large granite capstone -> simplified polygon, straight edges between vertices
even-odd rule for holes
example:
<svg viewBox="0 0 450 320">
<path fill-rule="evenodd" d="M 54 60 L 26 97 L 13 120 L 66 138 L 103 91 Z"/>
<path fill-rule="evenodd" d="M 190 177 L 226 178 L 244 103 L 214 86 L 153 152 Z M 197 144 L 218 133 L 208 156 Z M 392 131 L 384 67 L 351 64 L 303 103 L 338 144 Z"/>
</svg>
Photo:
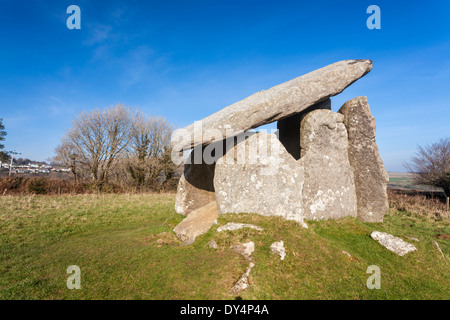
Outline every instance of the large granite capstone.
<svg viewBox="0 0 450 320">
<path fill-rule="evenodd" d="M 189 149 L 199 145 L 203 145 L 245 132 L 250 129 L 282 119 L 298 113 L 315 104 L 338 94 L 354 82 L 368 73 L 372 68 L 372 60 L 344 60 L 329 65 L 266 90 L 260 91 L 213 114 L 185 128 L 176 130 L 173 135 L 171 141 L 174 154 L 184 149 Z M 222 138 L 218 139 L 219 134 Z"/>
</svg>

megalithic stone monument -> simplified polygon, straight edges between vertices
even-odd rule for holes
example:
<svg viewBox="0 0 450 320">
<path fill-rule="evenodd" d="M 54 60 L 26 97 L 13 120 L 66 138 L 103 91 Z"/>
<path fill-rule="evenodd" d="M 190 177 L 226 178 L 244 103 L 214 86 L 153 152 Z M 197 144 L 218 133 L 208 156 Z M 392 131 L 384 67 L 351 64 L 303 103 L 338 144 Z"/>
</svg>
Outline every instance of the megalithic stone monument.
<svg viewBox="0 0 450 320">
<path fill-rule="evenodd" d="M 338 219 L 349 216 L 356 217 L 366 222 L 381 222 L 388 209 L 386 189 L 388 178 L 375 141 L 375 123 L 365 97 L 359 97 L 345 103 L 338 113 L 331 111 L 331 97 L 341 92 L 372 69 L 372 62 L 368 60 L 346 60 L 337 62 L 241 100 L 183 129 L 178 129 L 172 138 L 173 155 L 179 155 L 183 151 L 193 149 L 184 168 L 184 173 L 179 182 L 176 200 L 176 212 L 188 216 L 175 230 L 180 239 L 189 243 L 209 229 L 218 215 L 236 213 L 254 213 L 266 216 L 280 216 L 288 220 L 294 220 L 306 228 L 305 220 L 317 220 Z M 253 132 L 248 130 L 278 120 L 279 135 Z"/>
</svg>

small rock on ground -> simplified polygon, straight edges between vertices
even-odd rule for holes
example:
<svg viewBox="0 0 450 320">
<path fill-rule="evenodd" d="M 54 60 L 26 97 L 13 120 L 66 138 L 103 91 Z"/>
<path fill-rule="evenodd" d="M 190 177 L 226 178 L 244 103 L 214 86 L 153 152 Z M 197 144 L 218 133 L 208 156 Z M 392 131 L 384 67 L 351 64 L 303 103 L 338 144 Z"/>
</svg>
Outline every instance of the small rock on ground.
<svg viewBox="0 0 450 320">
<path fill-rule="evenodd" d="M 218 249 L 218 246 L 216 242 L 214 241 L 216 240 L 211 239 L 213 240 L 210 240 L 208 244 L 209 248 Z"/>
<path fill-rule="evenodd" d="M 233 287 L 230 291 L 232 294 L 237 294 L 244 290 L 249 286 L 248 279 L 251 269 L 256 265 L 252 262 L 250 262 L 249 266 L 246 270 L 245 272 L 235 285 Z"/>
<path fill-rule="evenodd" d="M 264 229 L 260 227 L 250 224 L 238 223 L 230 222 L 225 225 L 218 228 L 217 230 L 218 232 L 227 231 L 232 231 L 244 228 L 250 228 L 255 229 L 259 231 L 263 231 Z"/>
<path fill-rule="evenodd" d="M 413 245 L 406 242 L 400 238 L 394 236 L 384 232 L 374 231 L 370 234 L 372 238 L 380 243 L 384 247 L 400 256 L 402 256 L 413 251 L 415 251 L 418 249 Z"/>
<path fill-rule="evenodd" d="M 211 227 L 217 219 L 218 215 L 217 206 L 214 200 L 207 205 L 195 210 L 189 214 L 186 218 L 177 225 L 173 230 L 178 238 L 186 244 L 192 244 L 197 237 L 207 232 Z"/>
<path fill-rule="evenodd" d="M 351 255 L 351 254 L 344 250 L 342 250 L 342 253 L 346 255 L 352 260 L 359 261 L 359 260 Z"/>
<path fill-rule="evenodd" d="M 276 242 L 272 243 L 271 247 L 271 251 L 279 255 L 281 260 L 285 260 L 284 259 L 286 255 L 286 254 L 284 246 L 284 242 L 282 241 L 278 241 L 280 242 Z"/>
</svg>

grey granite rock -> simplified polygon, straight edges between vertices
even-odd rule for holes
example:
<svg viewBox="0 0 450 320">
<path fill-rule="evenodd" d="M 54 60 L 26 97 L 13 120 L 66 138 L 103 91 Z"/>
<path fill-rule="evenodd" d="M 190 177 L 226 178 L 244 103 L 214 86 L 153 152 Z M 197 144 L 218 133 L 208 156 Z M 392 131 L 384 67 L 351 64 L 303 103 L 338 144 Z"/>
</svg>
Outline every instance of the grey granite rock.
<svg viewBox="0 0 450 320">
<path fill-rule="evenodd" d="M 266 90 L 258 92 L 215 113 L 185 128 L 174 131 L 171 142 L 173 151 L 177 152 L 184 149 L 189 149 L 199 145 L 206 145 L 217 140 L 217 132 L 224 138 L 230 137 L 265 124 L 280 120 L 298 113 L 315 104 L 339 93 L 354 82 L 368 73 L 372 68 L 372 60 L 344 60 L 329 65 Z"/>
<path fill-rule="evenodd" d="M 255 265 L 253 262 L 250 262 L 248 267 L 245 272 L 233 287 L 230 291 L 233 294 L 237 294 L 248 288 L 249 284 L 248 278 L 252 269 Z"/>
<path fill-rule="evenodd" d="M 303 202 L 303 212 L 305 219 L 316 220 L 338 219 L 348 216 L 356 217 L 357 213 L 355 185 L 353 179 L 353 175 L 348 158 L 348 145 L 347 132 L 343 122 L 343 115 L 327 110 L 315 110 L 306 115 L 301 124 L 301 158 L 297 161 L 304 169 Z"/>
<path fill-rule="evenodd" d="M 357 97 L 345 103 L 338 112 L 344 114 L 344 123 L 348 132 L 349 146 L 349 152 L 348 150 L 350 164 L 353 170 L 356 190 L 358 212 L 357 215 L 359 219 L 365 222 L 382 222 L 384 216 L 387 212 L 389 208 L 387 193 L 387 186 L 389 177 L 379 154 L 375 138 L 376 127 L 375 120 L 371 113 L 369 105 L 366 97 Z"/>
<path fill-rule="evenodd" d="M 286 149 L 296 160 L 300 159 L 301 150 L 300 143 L 300 125 L 301 121 L 308 113 L 318 109 L 322 109 L 331 110 L 331 99 L 327 99 L 323 101 L 309 107 L 299 113 L 286 118 L 282 119 L 277 122 L 277 126 L 279 139 Z"/>
<path fill-rule="evenodd" d="M 274 134 L 257 133 L 235 147 L 234 157 L 225 156 L 218 160 L 215 168 L 214 183 L 219 214 L 230 213 L 254 213 L 266 216 L 281 216 L 288 220 L 294 220 L 303 224 L 302 203 L 303 169 L 286 150 Z M 234 151 L 231 148 L 228 152 Z"/>
<path fill-rule="evenodd" d="M 215 163 L 211 164 L 207 164 L 200 158 L 200 163 L 196 164 L 194 162 L 194 158 L 196 154 L 202 155 L 203 147 L 194 148 L 189 156 L 184 167 L 184 172 L 179 180 L 175 202 L 175 209 L 177 213 L 187 215 L 195 210 L 200 208 L 215 200 L 213 180 L 214 178 Z"/>
<path fill-rule="evenodd" d="M 178 238 L 186 244 L 192 244 L 197 237 L 207 232 L 216 221 L 218 217 L 216 202 L 213 201 L 206 205 L 196 210 L 195 210 L 176 226 L 173 230 Z"/>
<path fill-rule="evenodd" d="M 237 253 L 241 255 L 248 260 L 251 261 L 251 255 L 254 251 L 255 247 L 255 245 L 253 241 L 250 241 L 246 243 L 233 245 L 231 248 Z"/>
<path fill-rule="evenodd" d="M 279 255 L 281 260 L 285 260 L 284 259 L 286 255 L 286 252 L 284 247 L 284 243 L 282 240 L 277 242 L 272 243 L 270 248 L 272 252 L 273 252 Z"/>
</svg>

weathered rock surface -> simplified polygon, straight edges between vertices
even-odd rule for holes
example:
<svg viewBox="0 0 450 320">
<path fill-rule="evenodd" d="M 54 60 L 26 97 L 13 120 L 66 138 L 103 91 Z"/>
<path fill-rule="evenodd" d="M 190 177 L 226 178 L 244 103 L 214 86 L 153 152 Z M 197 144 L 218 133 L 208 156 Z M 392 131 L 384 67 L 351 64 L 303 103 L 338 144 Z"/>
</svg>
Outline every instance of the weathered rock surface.
<svg viewBox="0 0 450 320">
<path fill-rule="evenodd" d="M 349 142 L 349 148 L 348 152 L 350 164 L 353 170 L 355 184 L 356 190 L 358 218 L 363 221 L 368 222 L 382 222 L 384 216 L 387 212 L 389 208 L 387 193 L 387 186 L 389 177 L 379 154 L 375 139 L 376 127 L 375 120 L 371 113 L 369 105 L 366 97 L 357 97 L 345 103 L 338 112 L 344 114 L 344 124 L 347 129 Z"/>
<path fill-rule="evenodd" d="M 341 252 L 346 255 L 347 255 L 350 260 L 359 261 L 359 260 L 351 255 L 351 254 L 344 250 L 341 251 Z"/>
<path fill-rule="evenodd" d="M 219 214 L 230 213 L 254 213 L 266 216 L 281 216 L 288 220 L 303 222 L 302 205 L 303 169 L 285 149 L 274 134 L 257 133 L 228 151 L 226 155 L 218 160 L 216 164 L 214 179 L 214 185 Z M 226 156 L 232 149 L 237 149 L 233 157 Z M 240 154 L 244 158 L 239 158 Z"/>
<path fill-rule="evenodd" d="M 195 210 L 176 226 L 173 230 L 178 238 L 186 244 L 190 244 L 193 243 L 197 236 L 201 235 L 207 232 L 216 221 L 218 217 L 216 202 L 213 201 L 206 205 L 196 210 Z"/>
<path fill-rule="evenodd" d="M 255 248 L 254 242 L 252 241 L 250 241 L 246 243 L 233 245 L 231 248 L 236 252 L 244 257 L 249 260 L 251 260 L 251 258 L 250 257 L 253 252 Z"/>
<path fill-rule="evenodd" d="M 197 158 L 201 160 L 194 162 L 196 156 L 202 156 L 203 148 L 199 147 L 194 149 L 189 156 L 184 167 L 184 172 L 179 181 L 177 191 L 175 202 L 175 209 L 177 213 L 187 215 L 195 210 L 200 208 L 215 200 L 213 180 L 214 176 L 215 163 L 209 164 L 205 163 L 203 157 Z"/>
<path fill-rule="evenodd" d="M 176 197 L 175 206 L 175 210 L 180 214 L 187 215 L 191 212 L 215 200 L 214 187 L 214 174 L 216 161 L 225 154 L 230 155 L 232 152 L 227 153 L 228 150 L 232 148 L 237 144 L 254 134 L 254 132 L 247 132 L 231 138 L 213 143 L 205 147 L 199 146 L 193 149 L 186 160 L 184 167 L 184 171 L 179 181 Z"/>
<path fill-rule="evenodd" d="M 439 252 L 442 256 L 444 259 L 445 257 L 445 256 L 439 245 L 436 241 L 433 241 L 433 245 Z"/>
<path fill-rule="evenodd" d="M 218 249 L 218 246 L 215 240 L 213 240 L 213 239 L 209 241 L 208 244 L 209 248 L 216 249 Z"/>
<path fill-rule="evenodd" d="M 217 230 L 218 232 L 227 231 L 231 231 L 238 230 L 244 228 L 248 228 L 255 229 L 259 231 L 263 231 L 264 229 L 261 227 L 250 224 L 238 223 L 230 222 L 225 225 L 218 228 Z"/>
<path fill-rule="evenodd" d="M 236 294 L 237 294 L 246 289 L 249 285 L 248 278 L 252 269 L 255 265 L 253 262 L 250 262 L 249 266 L 246 270 L 245 272 L 238 281 L 233 287 L 230 291 L 231 293 Z"/>
<path fill-rule="evenodd" d="M 198 219 L 212 202 L 216 202 L 218 214 L 231 213 L 254 213 L 266 216 L 280 216 L 288 220 L 295 220 L 307 228 L 304 219 L 320 220 L 337 219 L 349 216 L 358 217 L 365 222 L 382 222 L 388 206 L 386 189 L 388 177 L 375 142 L 375 121 L 371 114 L 366 97 L 358 97 L 345 103 L 337 114 L 331 111 L 330 97 L 339 93 L 352 83 L 369 72 L 373 66 L 371 60 L 346 60 L 335 63 L 274 87 L 266 91 L 261 91 L 175 133 L 172 138 L 173 154 L 180 155 L 180 151 L 194 148 L 184 167 L 184 173 L 179 182 L 176 200 L 176 212 L 186 215 L 196 214 L 191 220 Z M 274 134 L 252 133 L 247 130 L 278 120 L 279 140 Z M 196 238 L 186 234 L 182 235 L 189 242 Z"/>
<path fill-rule="evenodd" d="M 347 132 L 343 122 L 344 115 L 327 110 L 316 110 L 307 114 L 301 122 L 301 158 L 297 161 L 304 169 L 303 201 L 304 215 L 305 219 L 318 220 L 337 219 L 349 216 L 357 217 L 357 208 L 355 186 L 353 179 L 353 175 L 348 158 L 348 145 Z"/>
<path fill-rule="evenodd" d="M 301 121 L 308 113 L 318 109 L 322 109 L 331 110 L 331 99 L 327 99 L 323 101 L 313 105 L 307 108 L 301 112 L 292 116 L 282 119 L 277 122 L 277 128 L 279 131 L 279 139 L 286 149 L 296 160 L 300 159 L 301 150 L 300 143 L 300 127 Z"/>
<path fill-rule="evenodd" d="M 176 130 L 172 138 L 172 145 L 174 152 L 195 147 L 199 145 L 206 145 L 218 138 L 204 132 L 217 130 L 221 133 L 223 138 L 229 137 L 244 132 L 249 129 L 253 128 L 285 118 L 300 112 L 306 108 L 341 92 L 352 83 L 372 70 L 372 60 L 344 60 L 332 64 L 274 87 L 268 90 L 258 92 L 215 113 L 201 120 L 201 126 L 193 124 L 183 129 Z"/>
<path fill-rule="evenodd" d="M 284 242 L 281 240 L 282 241 L 272 243 L 270 248 L 272 252 L 273 252 L 279 255 L 281 260 L 285 260 L 284 259 L 286 255 L 286 254 L 284 246 Z"/>
<path fill-rule="evenodd" d="M 406 242 L 400 238 L 394 236 L 384 232 L 374 231 L 370 234 L 372 238 L 377 241 L 384 247 L 400 256 L 404 256 L 406 254 L 417 250 L 415 246 L 411 244 Z"/>
</svg>

